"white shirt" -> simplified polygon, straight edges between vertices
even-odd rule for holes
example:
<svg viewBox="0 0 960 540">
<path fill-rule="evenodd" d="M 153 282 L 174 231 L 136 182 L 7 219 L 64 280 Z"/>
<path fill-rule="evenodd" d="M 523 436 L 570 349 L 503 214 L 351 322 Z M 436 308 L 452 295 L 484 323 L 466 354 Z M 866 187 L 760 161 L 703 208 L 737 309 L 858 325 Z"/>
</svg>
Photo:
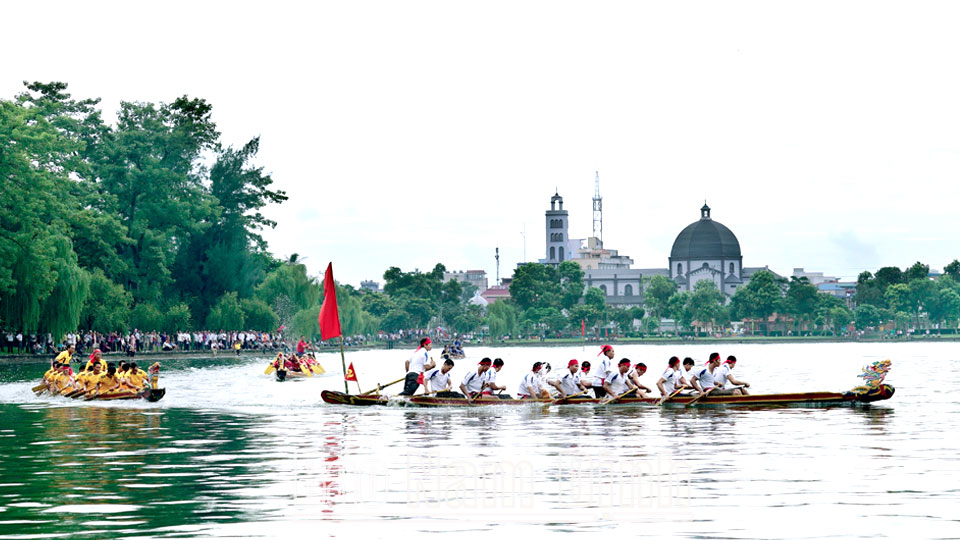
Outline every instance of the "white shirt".
<svg viewBox="0 0 960 540">
<path fill-rule="evenodd" d="M 424 348 L 420 348 L 409 358 L 409 369 L 408 373 L 416 373 L 418 374 L 423 372 L 425 364 L 428 363 L 428 351 Z"/>
<path fill-rule="evenodd" d="M 677 371 L 672 368 L 668 367 L 661 377 L 664 381 L 663 385 L 664 389 L 668 395 L 672 394 L 676 389 L 679 383 L 680 375 Z"/>
<path fill-rule="evenodd" d="M 474 371 L 466 375 L 462 382 L 463 385 L 469 393 L 473 394 L 481 391 L 485 379 L 484 375 Z"/>
<path fill-rule="evenodd" d="M 523 396 L 530 396 L 528 387 L 533 387 L 534 395 L 530 397 L 536 397 L 540 394 L 539 378 L 537 374 L 533 372 L 528 372 L 521 381 L 518 391 L 518 395 Z"/>
<path fill-rule="evenodd" d="M 450 380 L 449 370 L 448 373 L 443 373 L 441 368 L 438 367 L 428 371 L 424 374 L 424 383 L 429 382 L 431 391 L 440 391 L 446 389 Z"/>
<path fill-rule="evenodd" d="M 580 381 L 580 375 L 579 370 L 575 375 L 568 372 L 564 376 L 560 378 L 560 385 L 564 393 L 569 396 L 580 392 L 578 384 Z"/>
<path fill-rule="evenodd" d="M 627 374 L 621 374 L 619 370 L 609 375 L 606 379 L 606 381 L 615 396 L 622 394 L 628 390 L 627 379 Z"/>
<path fill-rule="evenodd" d="M 731 370 L 728 364 L 724 364 L 717 368 L 714 372 L 715 385 L 721 389 L 725 387 L 727 379 L 731 372 Z"/>
<path fill-rule="evenodd" d="M 610 359 L 605 356 L 607 355 L 601 355 L 602 360 L 601 360 L 599 365 L 593 366 L 596 370 L 594 373 L 593 386 L 596 387 L 602 387 L 604 379 L 609 375 L 610 367 Z"/>
<path fill-rule="evenodd" d="M 706 366 L 700 368 L 695 367 L 694 370 L 698 370 L 697 371 L 696 377 L 702 390 L 706 390 L 714 386 L 715 386 L 715 381 L 714 376 Z"/>
<path fill-rule="evenodd" d="M 484 373 L 484 382 L 488 384 L 495 384 L 496 380 L 497 372 L 495 368 L 491 367 Z"/>
</svg>

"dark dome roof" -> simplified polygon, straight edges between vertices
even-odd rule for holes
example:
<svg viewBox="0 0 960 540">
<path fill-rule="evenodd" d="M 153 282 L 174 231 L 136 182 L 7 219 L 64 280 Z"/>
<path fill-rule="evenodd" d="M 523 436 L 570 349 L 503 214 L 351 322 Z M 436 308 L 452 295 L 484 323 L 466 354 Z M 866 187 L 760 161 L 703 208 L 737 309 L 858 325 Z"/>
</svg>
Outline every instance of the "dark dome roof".
<svg viewBox="0 0 960 540">
<path fill-rule="evenodd" d="M 740 245 L 735 235 L 725 226 L 715 221 L 710 218 L 710 208 L 705 204 L 701 209 L 701 219 L 684 228 L 675 240 L 671 252 L 671 258 L 696 259 L 722 258 L 729 259 L 741 257 Z"/>
</svg>

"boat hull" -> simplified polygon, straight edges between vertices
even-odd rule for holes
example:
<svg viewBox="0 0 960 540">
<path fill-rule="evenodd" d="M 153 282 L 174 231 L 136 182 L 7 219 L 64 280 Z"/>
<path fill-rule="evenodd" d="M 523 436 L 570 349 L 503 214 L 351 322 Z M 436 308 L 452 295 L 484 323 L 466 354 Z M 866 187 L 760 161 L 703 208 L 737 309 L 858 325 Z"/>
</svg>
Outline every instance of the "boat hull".
<svg viewBox="0 0 960 540">
<path fill-rule="evenodd" d="M 552 404 L 560 406 L 601 405 L 605 402 L 594 398 L 580 399 L 576 398 L 562 401 L 542 399 L 501 399 L 491 398 L 477 399 L 469 402 L 463 398 L 453 398 L 422 396 L 404 397 L 393 397 L 372 395 L 362 396 L 327 390 L 321 393 L 322 400 L 331 404 L 362 406 L 397 404 L 424 407 L 451 407 L 510 406 L 533 404 Z M 772 394 L 728 395 L 720 396 L 708 395 L 697 400 L 692 406 L 700 407 L 738 405 L 851 405 L 859 403 L 868 403 L 888 399 L 892 396 L 895 390 L 891 385 L 884 385 L 873 392 L 864 393 L 814 392 Z M 633 405 L 658 405 L 661 398 L 653 397 L 642 398 L 636 397 L 625 397 L 610 405 L 616 406 Z M 664 403 L 665 406 L 686 406 L 695 400 L 696 396 L 688 395 L 679 395 Z"/>
</svg>

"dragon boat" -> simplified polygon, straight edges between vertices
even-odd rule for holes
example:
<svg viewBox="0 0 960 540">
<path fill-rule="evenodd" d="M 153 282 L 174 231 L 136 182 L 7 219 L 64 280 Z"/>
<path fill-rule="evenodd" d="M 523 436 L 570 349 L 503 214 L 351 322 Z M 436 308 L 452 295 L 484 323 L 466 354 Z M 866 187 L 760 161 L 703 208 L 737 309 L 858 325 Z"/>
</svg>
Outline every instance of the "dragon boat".
<svg viewBox="0 0 960 540">
<path fill-rule="evenodd" d="M 90 394 L 81 389 L 74 390 L 70 387 L 60 389 L 52 388 L 50 382 L 44 381 L 38 386 L 33 389 L 38 397 L 44 394 L 57 395 L 72 399 L 77 399 L 89 401 L 139 400 L 145 400 L 149 402 L 157 402 L 165 396 L 166 389 L 158 387 L 160 364 L 156 361 L 148 370 L 150 377 L 150 385 L 140 390 L 127 390 L 96 394 Z"/>
<path fill-rule="evenodd" d="M 268 374 L 274 373 L 277 381 L 281 382 L 288 379 L 303 378 L 312 377 L 314 374 L 319 375 L 325 374 L 325 370 L 313 356 L 312 353 L 298 357 L 295 353 L 285 357 L 282 352 L 277 354 L 276 358 L 268 364 L 263 374 Z"/>
<path fill-rule="evenodd" d="M 891 365 L 889 359 L 868 365 L 859 377 L 865 378 L 865 384 L 844 392 L 809 392 L 770 394 L 728 395 L 676 395 L 664 402 L 660 397 L 623 397 L 609 404 L 613 406 L 638 405 L 691 406 L 702 407 L 736 405 L 815 406 L 828 406 L 865 404 L 890 399 L 895 391 L 894 386 L 882 383 Z M 424 407 L 454 407 L 513 406 L 533 404 L 567 406 L 602 405 L 608 404 L 606 399 L 583 398 L 555 399 L 513 399 L 483 398 L 469 401 L 463 397 L 413 396 L 393 396 L 375 393 L 355 395 L 326 389 L 320 396 L 325 403 L 356 406 L 393 405 Z"/>
</svg>

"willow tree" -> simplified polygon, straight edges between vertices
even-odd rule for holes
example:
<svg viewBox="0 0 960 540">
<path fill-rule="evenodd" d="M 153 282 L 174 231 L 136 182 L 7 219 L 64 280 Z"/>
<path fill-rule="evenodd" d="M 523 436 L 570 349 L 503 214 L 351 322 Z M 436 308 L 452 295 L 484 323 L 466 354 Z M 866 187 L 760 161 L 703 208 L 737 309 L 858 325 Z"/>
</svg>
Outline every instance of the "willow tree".
<svg viewBox="0 0 960 540">
<path fill-rule="evenodd" d="M 89 292 L 90 280 L 89 274 L 80 268 L 77 263 L 77 255 L 74 253 L 70 239 L 61 235 L 51 237 L 53 261 L 52 268 L 56 276 L 55 285 L 45 299 L 41 317 L 40 326 L 50 332 L 55 339 L 59 339 L 65 334 L 76 330 L 85 301 Z"/>
</svg>

